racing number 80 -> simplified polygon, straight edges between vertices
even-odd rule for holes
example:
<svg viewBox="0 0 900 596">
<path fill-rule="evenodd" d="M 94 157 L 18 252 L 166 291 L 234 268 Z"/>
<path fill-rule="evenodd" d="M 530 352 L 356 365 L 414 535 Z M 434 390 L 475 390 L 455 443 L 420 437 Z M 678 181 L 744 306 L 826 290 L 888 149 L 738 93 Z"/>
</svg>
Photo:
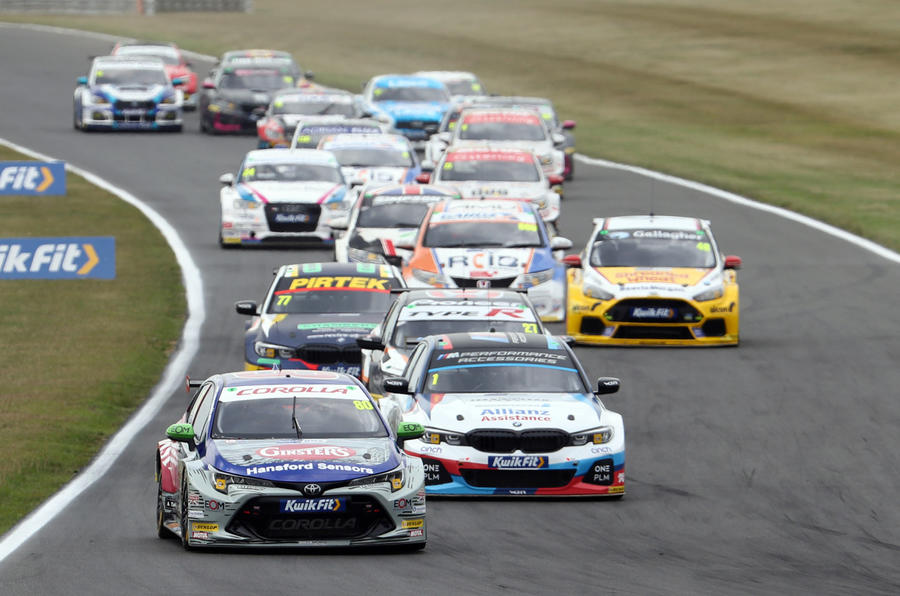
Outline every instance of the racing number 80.
<svg viewBox="0 0 900 596">
<path fill-rule="evenodd" d="M 372 403 L 366 400 L 354 400 L 354 405 L 356 409 L 361 410 L 374 410 Z"/>
</svg>

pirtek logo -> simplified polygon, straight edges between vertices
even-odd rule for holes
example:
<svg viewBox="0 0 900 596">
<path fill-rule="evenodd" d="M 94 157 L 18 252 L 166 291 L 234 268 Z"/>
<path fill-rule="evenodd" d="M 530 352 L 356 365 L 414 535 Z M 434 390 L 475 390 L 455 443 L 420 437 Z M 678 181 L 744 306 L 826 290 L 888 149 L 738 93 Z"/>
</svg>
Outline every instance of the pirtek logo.
<svg viewBox="0 0 900 596">
<path fill-rule="evenodd" d="M 36 247 L 33 252 L 24 251 L 21 244 L 0 245 L 0 270 L 4 273 L 34 273 L 38 272 L 57 273 L 63 272 L 72 273 L 80 276 L 88 274 L 98 263 L 99 259 L 94 248 L 91 244 L 80 244 L 71 243 L 54 243 L 42 244 Z M 86 254 L 87 261 L 79 264 L 79 260 Z"/>
<path fill-rule="evenodd" d="M 5 191 L 31 191 L 35 193 L 42 193 L 48 189 L 54 182 L 54 178 L 48 166 L 41 166 L 12 165 L 0 169 L 0 192 Z"/>
</svg>

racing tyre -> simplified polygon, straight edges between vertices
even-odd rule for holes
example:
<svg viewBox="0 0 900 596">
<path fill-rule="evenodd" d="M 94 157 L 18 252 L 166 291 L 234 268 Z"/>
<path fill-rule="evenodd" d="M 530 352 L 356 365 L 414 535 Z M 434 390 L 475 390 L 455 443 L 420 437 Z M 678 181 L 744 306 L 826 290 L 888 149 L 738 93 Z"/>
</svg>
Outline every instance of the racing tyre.
<svg viewBox="0 0 900 596">
<path fill-rule="evenodd" d="M 192 546 L 190 544 L 188 532 L 189 531 L 188 504 L 188 487 L 187 482 L 185 479 L 182 483 L 181 492 L 180 516 L 179 518 L 181 534 L 181 539 L 182 545 L 185 550 L 192 550 Z"/>
<path fill-rule="evenodd" d="M 161 474 L 158 473 L 158 485 L 157 508 L 157 536 L 164 539 L 174 537 L 171 531 L 163 524 L 165 515 L 164 508 L 164 496 L 162 488 L 162 481 Z"/>
</svg>

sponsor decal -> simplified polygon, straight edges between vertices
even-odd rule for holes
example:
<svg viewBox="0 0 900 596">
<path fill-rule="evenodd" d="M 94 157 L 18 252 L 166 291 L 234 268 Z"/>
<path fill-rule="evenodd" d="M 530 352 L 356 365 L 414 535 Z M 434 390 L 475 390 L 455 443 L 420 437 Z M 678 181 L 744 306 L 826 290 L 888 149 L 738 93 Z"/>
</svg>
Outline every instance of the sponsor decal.
<svg viewBox="0 0 900 596">
<path fill-rule="evenodd" d="M 345 511 L 347 507 L 347 503 L 346 499 L 338 498 L 319 498 L 317 499 L 282 499 L 280 502 L 280 511 L 284 513 L 296 513 L 323 512 L 327 513 Z"/>
<path fill-rule="evenodd" d="M 213 511 L 214 511 L 218 510 L 221 506 L 221 505 L 218 501 L 211 499 L 209 500 L 208 500 L 206 504 L 207 508 Z"/>
<path fill-rule="evenodd" d="M 317 394 L 334 394 L 345 395 L 350 393 L 359 392 L 358 388 L 354 386 L 343 386 L 320 384 L 312 385 L 263 386 L 247 387 L 243 387 L 233 392 L 233 396 L 256 396 L 289 395 L 312 393 Z"/>
<path fill-rule="evenodd" d="M 207 540 L 209 537 L 207 532 L 195 531 L 194 530 L 191 534 L 191 538 Z"/>
<path fill-rule="evenodd" d="M 297 324 L 297 330 L 322 329 L 344 329 L 349 328 L 369 330 L 376 327 L 378 323 L 352 322 L 348 322 L 344 323 L 317 323 Z"/>
<path fill-rule="evenodd" d="M 36 162 L 32 161 L 8 162 L 0 162 L 0 195 L 66 195 L 66 175 L 64 162 Z"/>
<path fill-rule="evenodd" d="M 610 447 L 602 446 L 595 446 L 590 449 L 591 454 L 605 454 L 612 453 L 612 449 Z"/>
<path fill-rule="evenodd" d="M 609 487 L 608 492 L 608 494 L 620 494 L 625 492 L 625 487 L 620 485 L 621 486 L 613 486 Z"/>
<path fill-rule="evenodd" d="M 302 213 L 276 213 L 274 219 L 276 223 L 305 223 L 310 221 L 310 215 Z"/>
<path fill-rule="evenodd" d="M 670 320 L 675 317 L 676 313 L 675 309 L 666 307 L 633 307 L 631 310 L 631 317 L 638 319 Z"/>
<path fill-rule="evenodd" d="M 303 491 L 305 495 L 312 496 L 316 496 L 322 493 L 322 487 L 318 484 L 314 483 L 310 483 L 303 487 Z"/>
<path fill-rule="evenodd" d="M 594 484 L 605 485 L 609 485 L 613 484 L 614 463 L 611 459 L 596 460 L 585 476 L 585 481 Z"/>
<path fill-rule="evenodd" d="M 422 458 L 425 480 L 425 484 L 428 485 L 443 484 L 451 481 L 451 476 L 437 460 L 432 459 Z"/>
<path fill-rule="evenodd" d="M 517 456 L 490 456 L 488 459 L 488 466 L 495 469 L 538 469 L 547 468 L 549 464 L 549 459 L 544 456 Z"/>
<path fill-rule="evenodd" d="M 734 308 L 735 308 L 736 304 L 735 302 L 731 302 L 728 306 L 722 305 L 716 305 L 711 307 L 710 312 L 713 313 L 718 313 L 733 312 Z"/>
<path fill-rule="evenodd" d="M 696 241 L 701 238 L 705 238 L 705 234 L 701 231 L 657 230 L 634 230 L 631 235 L 635 238 L 664 239 L 671 240 L 679 240 Z"/>
<path fill-rule="evenodd" d="M 49 237 L 47 238 L 0 238 L 0 279 L 116 279 L 115 251 L 115 237 Z"/>
<path fill-rule="evenodd" d="M 312 519 L 300 518 L 287 518 L 285 519 L 275 519 L 270 522 L 269 527 L 270 530 L 329 530 L 352 529 L 356 527 L 357 518 L 349 518 L 345 519 L 337 518 L 316 518 Z"/>
<path fill-rule="evenodd" d="M 192 509 L 188 509 L 188 519 L 200 519 L 205 518 L 205 513 L 201 510 Z"/>
<path fill-rule="evenodd" d="M 273 465 L 264 465 L 247 467 L 244 474 L 250 476 L 269 473 L 296 471 L 311 471 L 315 470 L 324 471 L 334 471 L 367 474 L 375 474 L 372 468 L 363 466 L 339 464 L 332 464 L 308 462 L 309 463 L 295 464 L 288 463 Z"/>
<path fill-rule="evenodd" d="M 629 290 L 671 290 L 672 288 L 665 286 L 656 286 L 651 284 L 673 284 L 683 286 L 692 286 L 697 284 L 710 271 L 706 269 L 676 269 L 666 270 L 644 269 L 633 269 L 617 267 L 611 268 L 595 268 L 602 276 L 612 283 L 617 285 L 628 284 L 646 284 L 630 287 Z"/>
<path fill-rule="evenodd" d="M 616 474 L 616 483 L 619 484 L 623 484 L 625 481 L 625 474 L 622 470 Z"/>
<path fill-rule="evenodd" d="M 409 536 L 412 537 L 419 537 L 423 536 L 424 532 L 422 529 L 413 529 L 409 531 Z"/>
<path fill-rule="evenodd" d="M 372 289 L 386 291 L 390 291 L 390 279 L 383 279 L 366 277 L 346 276 L 338 276 L 334 277 L 326 276 L 314 277 L 296 278 L 292 282 L 288 290 L 303 289 L 309 290 L 316 289 L 332 289 L 337 288 L 360 289 Z"/>
<path fill-rule="evenodd" d="M 327 445 L 312 445 L 291 444 L 266 447 L 257 450 L 256 454 L 264 458 L 283 460 L 330 460 L 351 457 L 356 455 L 356 451 L 348 447 Z"/>
<path fill-rule="evenodd" d="M 482 319 L 512 321 L 535 321 L 533 314 L 522 306 L 496 307 L 482 306 L 471 306 L 467 304 L 456 304 L 454 308 L 443 308 L 431 306 L 424 306 L 419 303 L 415 303 L 402 310 L 399 319 L 401 321 L 425 319 L 461 320 Z"/>
<path fill-rule="evenodd" d="M 191 522 L 191 527 L 192 531 L 207 532 L 219 532 L 219 523 L 195 522 Z"/>
<path fill-rule="evenodd" d="M 447 155 L 446 162 L 465 161 L 499 161 L 525 163 L 533 163 L 532 153 L 509 151 L 455 151 Z"/>
<path fill-rule="evenodd" d="M 499 113 L 478 113 L 467 115 L 464 119 L 464 124 L 491 123 L 530 124 L 531 125 L 540 126 L 541 123 L 539 118 L 536 114 L 506 113 L 501 112 Z"/>
<path fill-rule="evenodd" d="M 424 527 L 424 519 L 420 518 L 421 519 L 413 519 L 405 520 L 407 519 L 401 521 L 401 529 L 407 529 L 420 528 Z"/>
<path fill-rule="evenodd" d="M 459 365 L 489 362 L 512 363 L 527 363 L 561 365 L 568 364 L 567 354 L 562 353 L 558 354 L 549 352 L 527 351 L 498 350 L 492 351 L 453 352 L 446 355 L 441 355 L 436 359 L 456 359 Z M 480 339 L 474 334 L 469 334 L 475 339 Z M 488 336 L 483 339 L 492 339 Z"/>
<path fill-rule="evenodd" d="M 439 446 L 428 445 L 424 445 L 418 449 L 419 452 L 426 453 L 440 454 L 444 450 Z"/>
<path fill-rule="evenodd" d="M 188 497 L 188 501 L 189 505 L 202 505 L 202 500 L 199 494 L 195 493 L 189 493 Z"/>
</svg>

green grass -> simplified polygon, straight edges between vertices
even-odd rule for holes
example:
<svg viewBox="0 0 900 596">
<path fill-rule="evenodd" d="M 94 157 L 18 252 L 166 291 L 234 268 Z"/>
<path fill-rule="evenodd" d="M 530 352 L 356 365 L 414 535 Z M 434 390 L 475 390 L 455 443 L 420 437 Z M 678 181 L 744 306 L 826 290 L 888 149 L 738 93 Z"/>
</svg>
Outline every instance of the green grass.
<svg viewBox="0 0 900 596">
<path fill-rule="evenodd" d="M 811 0 L 799 4 L 773 0 L 555 0 L 459 0 L 451 4 L 436 0 L 328 1 L 256 0 L 254 14 L 163 14 L 152 17 L 3 15 L 6 20 L 34 21 L 137 37 L 174 40 L 184 47 L 213 55 L 239 47 L 274 47 L 291 51 L 322 82 L 355 90 L 373 74 L 439 68 L 477 71 L 493 93 L 550 95 L 563 117 L 578 119 L 578 149 L 583 153 L 647 167 L 707 183 L 811 215 L 900 250 L 900 82 L 900 4 L 891 0 Z"/>
<path fill-rule="evenodd" d="M 167 242 L 137 209 L 68 172 L 66 197 L 0 197 L 0 237 L 67 236 L 77 229 L 80 236 L 115 236 L 117 273 L 116 280 L 0 280 L 5 315 L 0 320 L 0 379 L 0 433 L 3 437 L 4 453 L 0 461 L 0 534 L 73 477 L 147 396 L 156 383 L 180 335 L 186 307 L 180 272 Z M 0 161 L 30 159 L 0 146 Z"/>
</svg>

